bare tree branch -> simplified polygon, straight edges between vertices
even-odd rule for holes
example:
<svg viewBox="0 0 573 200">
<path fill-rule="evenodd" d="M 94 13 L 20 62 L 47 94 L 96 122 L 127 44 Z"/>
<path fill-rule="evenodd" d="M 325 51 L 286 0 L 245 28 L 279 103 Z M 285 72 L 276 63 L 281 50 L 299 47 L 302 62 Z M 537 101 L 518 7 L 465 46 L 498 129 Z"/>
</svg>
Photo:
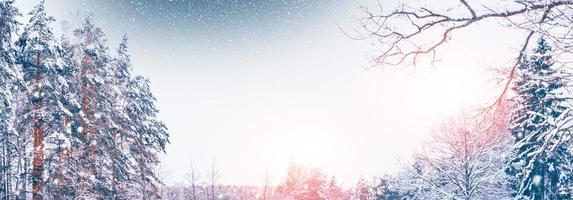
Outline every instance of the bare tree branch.
<svg viewBox="0 0 573 200">
<path fill-rule="evenodd" d="M 525 37 L 507 74 L 504 78 L 501 92 L 494 102 L 484 110 L 493 110 L 497 113 L 498 106 L 506 96 L 514 78 L 519 63 L 523 58 L 534 35 L 543 36 L 553 43 L 557 57 L 565 59 L 561 64 L 567 64 L 566 58 L 570 58 L 573 53 L 573 0 L 549 0 L 545 1 L 529 0 L 516 0 L 507 8 L 493 8 L 483 5 L 478 9 L 469 4 L 467 0 L 459 0 L 458 6 L 465 8 L 467 14 L 459 13 L 453 14 L 450 9 L 442 11 L 425 7 L 415 8 L 408 5 L 403 5 L 393 11 L 385 11 L 379 1 L 379 11 L 375 13 L 366 8 L 362 8 L 365 14 L 360 23 L 361 31 L 359 36 L 350 38 L 357 39 L 373 39 L 379 50 L 373 59 L 373 66 L 415 65 L 423 59 L 430 59 L 430 62 L 435 62 L 439 48 L 449 41 L 451 37 L 457 30 L 464 29 L 476 23 L 492 19 L 499 19 L 508 27 L 526 31 Z"/>
<path fill-rule="evenodd" d="M 541 2 L 515 1 L 523 7 L 508 11 L 498 11 L 488 8 L 488 12 L 478 15 L 475 9 L 470 6 L 465 0 L 460 0 L 461 4 L 469 11 L 470 16 L 462 17 L 451 16 L 447 14 L 442 14 L 423 7 L 416 10 L 405 5 L 401 9 L 385 14 L 375 14 L 364 8 L 366 17 L 362 18 L 361 27 L 365 33 L 360 37 L 351 37 L 354 39 L 364 39 L 373 38 L 378 39 L 383 47 L 378 55 L 374 60 L 374 65 L 396 65 L 405 64 L 406 60 L 410 60 L 409 64 L 415 64 L 421 55 L 430 53 L 435 54 L 436 49 L 444 44 L 454 31 L 467 27 L 477 22 L 492 18 L 509 19 L 520 16 L 522 17 L 535 16 L 537 11 L 543 11 L 542 18 L 546 19 L 551 18 L 549 21 L 557 22 L 558 20 L 571 22 L 571 18 L 565 10 L 570 11 L 570 7 L 573 2 L 568 0 L 545 1 Z M 411 40 L 421 37 L 432 37 L 430 29 L 439 29 L 440 34 L 437 39 L 426 45 Z M 526 29 L 530 25 L 537 25 L 549 22 L 543 21 L 529 21 L 516 27 Z M 557 39 L 566 39 L 570 38 L 569 33 L 560 36 L 552 35 Z M 549 30 L 536 30 L 536 32 L 549 35 Z M 565 9 L 554 9 L 557 11 L 549 16 L 551 9 L 561 7 L 565 7 Z"/>
<path fill-rule="evenodd" d="M 503 89 L 501 94 L 499 95 L 497 99 L 491 107 L 496 107 L 496 112 L 499 107 L 495 106 L 500 104 L 504 99 L 508 91 L 515 76 L 516 70 L 519 65 L 520 62 L 523 58 L 528 47 L 532 37 L 535 33 L 535 31 L 530 31 L 525 40 L 519 52 L 517 57 L 514 62 L 513 66 L 512 66 L 506 82 Z M 546 20 L 547 16 L 551 10 L 552 7 L 548 7 L 545 11 L 539 22 L 539 23 L 543 23 Z"/>
<path fill-rule="evenodd" d="M 468 10 L 471 14 L 473 18 L 476 18 L 477 16 L 475 12 L 468 3 L 464 0 L 460 0 L 460 1 Z"/>
</svg>

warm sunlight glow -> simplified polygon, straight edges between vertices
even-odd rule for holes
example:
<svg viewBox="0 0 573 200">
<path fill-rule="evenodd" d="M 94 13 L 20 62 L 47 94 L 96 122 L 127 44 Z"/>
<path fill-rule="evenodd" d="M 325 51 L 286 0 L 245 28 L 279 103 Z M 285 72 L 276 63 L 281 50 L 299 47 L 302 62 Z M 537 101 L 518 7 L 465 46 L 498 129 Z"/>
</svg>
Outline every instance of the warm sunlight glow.
<svg viewBox="0 0 573 200">
<path fill-rule="evenodd" d="M 321 130 L 309 128 L 307 131 L 298 131 L 286 132 L 283 134 L 278 134 L 266 135 L 260 138 L 254 145 L 260 145 L 262 151 L 259 155 L 268 163 L 268 167 L 275 176 L 282 176 L 282 172 L 289 163 L 295 163 L 311 167 L 324 167 L 332 163 L 335 158 L 337 151 L 333 136 Z"/>
<path fill-rule="evenodd" d="M 299 132 L 296 132 L 279 137 L 278 144 L 274 147 L 278 157 L 287 158 L 295 162 L 306 165 L 315 166 L 315 167 L 324 166 L 328 160 L 334 158 L 336 152 L 334 146 L 330 140 L 328 134 L 324 133 Z"/>
</svg>

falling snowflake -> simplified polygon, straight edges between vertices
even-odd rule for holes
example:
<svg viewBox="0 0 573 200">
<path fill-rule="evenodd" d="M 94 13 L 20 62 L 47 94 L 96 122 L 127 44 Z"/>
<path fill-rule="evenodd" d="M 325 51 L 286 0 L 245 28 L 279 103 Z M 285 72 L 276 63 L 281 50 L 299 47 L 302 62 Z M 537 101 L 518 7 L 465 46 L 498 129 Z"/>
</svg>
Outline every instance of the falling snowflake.
<svg viewBox="0 0 573 200">
<path fill-rule="evenodd" d="M 540 184 L 542 177 L 539 175 L 535 175 L 533 178 L 533 184 L 537 186 L 538 185 Z"/>
</svg>

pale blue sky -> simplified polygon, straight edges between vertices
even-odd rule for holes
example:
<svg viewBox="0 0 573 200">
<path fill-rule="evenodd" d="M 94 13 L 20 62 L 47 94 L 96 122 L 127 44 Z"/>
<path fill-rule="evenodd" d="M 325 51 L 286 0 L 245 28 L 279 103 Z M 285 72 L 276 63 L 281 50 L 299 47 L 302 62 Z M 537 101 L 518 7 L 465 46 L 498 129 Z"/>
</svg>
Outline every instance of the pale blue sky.
<svg viewBox="0 0 573 200">
<path fill-rule="evenodd" d="M 454 35 L 454 42 L 448 43 L 440 54 L 442 61 L 432 66 L 423 63 L 415 68 L 409 67 L 382 70 L 378 68 L 366 70 L 369 56 L 373 56 L 373 49 L 369 42 L 350 40 L 339 31 L 337 24 L 350 31 L 353 17 L 360 14 L 357 1 L 320 1 L 288 0 L 288 4 L 299 2 L 300 6 L 287 9 L 277 1 L 245 13 L 234 13 L 232 8 L 205 8 L 197 1 L 185 9 L 176 8 L 177 15 L 170 15 L 169 5 L 159 6 L 170 1 L 144 0 L 134 2 L 158 4 L 154 6 L 133 7 L 127 1 L 47 0 L 47 11 L 58 18 L 57 30 L 62 19 L 71 20 L 73 12 L 93 13 L 96 22 L 108 36 L 108 44 L 113 50 L 124 32 L 128 33 L 132 59 L 136 72 L 150 78 L 152 82 L 152 89 L 157 98 L 161 119 L 167 124 L 171 138 L 163 164 L 168 174 L 166 182 L 170 184 L 183 183 L 191 158 L 199 171 L 205 173 L 215 158 L 221 182 L 231 184 L 262 184 L 267 168 L 275 182 L 283 177 L 289 162 L 293 161 L 322 168 L 326 173 L 334 175 L 347 184 L 352 184 L 360 177 L 371 177 L 398 169 L 398 156 L 410 153 L 426 135 L 430 126 L 444 116 L 458 110 L 488 102 L 488 96 L 498 94 L 488 84 L 487 68 L 506 66 L 511 62 L 519 41 L 517 35 L 500 26 L 480 24 Z M 230 9 L 231 15 L 209 20 L 209 12 Z M 17 3 L 25 14 L 32 6 L 32 0 L 21 1 Z M 273 17 L 265 18 L 265 12 L 275 9 Z M 205 17 L 206 22 L 197 22 L 196 16 Z M 233 21 L 235 17 L 243 17 L 246 21 Z M 186 17 L 185 12 L 194 13 Z"/>
</svg>

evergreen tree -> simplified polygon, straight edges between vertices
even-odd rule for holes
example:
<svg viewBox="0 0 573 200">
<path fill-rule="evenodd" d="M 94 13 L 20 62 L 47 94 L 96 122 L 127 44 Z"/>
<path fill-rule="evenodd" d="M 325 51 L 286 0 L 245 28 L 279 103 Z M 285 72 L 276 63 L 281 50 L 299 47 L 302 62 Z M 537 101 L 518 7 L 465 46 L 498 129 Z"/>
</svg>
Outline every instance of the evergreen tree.
<svg viewBox="0 0 573 200">
<path fill-rule="evenodd" d="M 569 137 L 566 130 L 561 129 L 559 124 L 564 123 L 569 116 L 568 111 L 571 107 L 565 100 L 564 82 L 564 75 L 554 67 L 551 47 L 544 38 L 540 38 L 532 54 L 523 59 L 518 69 L 517 80 L 513 89 L 516 94 L 514 101 L 516 105 L 512 114 L 510 131 L 515 140 L 514 155 L 510 161 L 511 165 L 506 171 L 515 178 L 513 187 L 517 190 L 514 195 L 518 199 L 571 199 L 571 183 L 569 177 L 573 176 L 571 172 L 571 162 L 573 158 L 569 149 Z"/>
<path fill-rule="evenodd" d="M 113 60 L 112 67 L 113 73 L 110 91 L 112 91 L 112 97 L 115 101 L 112 107 L 113 111 L 111 114 L 111 118 L 114 124 L 112 128 L 112 141 L 111 145 L 112 177 L 111 176 L 113 197 L 122 199 L 133 198 L 136 192 L 131 188 L 132 182 L 137 181 L 138 174 L 135 174 L 133 159 L 130 160 L 129 148 L 127 144 L 133 143 L 136 139 L 131 128 L 130 119 L 126 112 L 127 100 L 127 87 L 130 81 L 132 68 L 131 64 L 130 57 L 127 51 L 127 35 L 124 36 L 117 50 L 117 55 Z"/>
<path fill-rule="evenodd" d="M 5 1 L 0 1 L 0 31 L 0 199 L 8 198 L 17 194 L 15 182 L 18 178 L 17 162 L 18 160 L 18 135 L 15 128 L 13 127 L 15 118 L 15 109 L 18 91 L 22 84 L 20 75 L 16 67 L 15 56 L 16 52 L 12 44 L 14 35 L 18 31 L 19 23 L 16 18 L 21 15 L 16 7 L 14 7 L 14 0 L 7 0 Z"/>
<path fill-rule="evenodd" d="M 61 176 L 58 163 L 62 154 L 62 146 L 69 145 L 69 137 L 65 134 L 68 130 L 64 124 L 64 119 L 73 117 L 69 109 L 65 107 L 66 103 L 62 100 L 66 95 L 64 88 L 69 86 L 67 80 L 62 76 L 63 66 L 60 57 L 61 48 L 54 36 L 50 25 L 55 19 L 46 14 L 43 0 L 29 13 L 31 18 L 16 44 L 19 48 L 18 62 L 21 66 L 23 80 L 28 87 L 27 100 L 24 107 L 25 112 L 23 116 L 18 116 L 23 119 L 20 126 L 29 127 L 20 129 L 25 132 L 32 132 L 33 143 L 32 150 L 32 191 L 34 199 L 42 199 L 46 194 L 50 194 L 57 188 L 58 181 Z"/>
<path fill-rule="evenodd" d="M 408 190 L 412 186 L 405 186 L 405 184 L 401 186 L 398 182 L 402 182 L 405 180 L 396 180 L 399 178 L 388 176 L 384 176 L 379 178 L 377 183 L 375 187 L 375 192 L 370 192 L 374 194 L 376 200 L 395 199 L 413 199 L 414 195 L 410 195 Z M 404 177 L 399 177 L 402 178 Z"/>
<path fill-rule="evenodd" d="M 52 31 L 51 24 L 55 19 L 47 15 L 42 1 L 29 13 L 30 19 L 16 42 L 12 41 L 19 24 L 16 18 L 20 15 L 12 0 L 0 0 L 0 119 L 0 199 L 26 199 L 30 193 L 33 199 L 157 199 L 160 182 L 155 173 L 159 160 L 159 154 L 165 152 L 165 146 L 168 142 L 167 128 L 157 117 L 156 99 L 151 92 L 148 80 L 141 76 L 132 76 L 132 69 L 127 49 L 127 40 L 125 36 L 117 51 L 117 57 L 112 59 L 105 44 L 104 33 L 94 25 L 91 18 L 87 19 L 81 28 L 75 30 L 71 41 L 66 34 L 58 42 Z"/>
<path fill-rule="evenodd" d="M 159 181 L 155 173 L 155 167 L 160 163 L 158 155 L 165 152 L 165 148 L 168 142 L 168 135 L 166 126 L 157 118 L 158 109 L 155 106 L 156 99 L 151 92 L 148 80 L 141 76 L 137 76 L 129 81 L 126 88 L 126 95 L 127 103 L 125 108 L 125 112 L 129 119 L 129 128 L 131 133 L 130 137 L 132 140 L 129 145 L 129 152 L 130 156 L 133 160 L 135 170 L 139 180 L 136 181 L 136 187 L 140 195 L 140 199 L 157 198 Z"/>
<path fill-rule="evenodd" d="M 113 132 L 114 126 L 111 116 L 114 110 L 113 105 L 114 100 L 109 85 L 112 84 L 111 78 L 111 58 L 108 54 L 104 39 L 105 35 L 99 28 L 94 25 L 91 18 L 87 18 L 80 29 L 75 30 L 75 35 L 80 42 L 78 45 L 79 55 L 78 53 L 79 65 L 79 91 L 81 110 L 78 117 L 80 122 L 78 130 L 83 141 L 84 146 L 79 149 L 82 158 L 80 166 L 82 171 L 79 182 L 87 186 L 81 187 L 84 191 L 82 196 L 86 196 L 104 198 L 108 198 L 112 196 L 112 166 L 111 157 L 114 147 Z"/>
<path fill-rule="evenodd" d="M 78 156 L 78 149 L 84 145 L 83 141 L 78 131 L 79 122 L 76 118 L 79 114 L 81 107 L 79 103 L 79 84 L 78 82 L 79 68 L 75 58 L 78 55 L 77 46 L 70 41 L 67 35 L 62 35 L 61 42 L 60 57 L 62 61 L 62 66 L 59 72 L 60 75 L 67 84 L 63 84 L 59 85 L 60 99 L 63 108 L 67 109 L 67 115 L 62 117 L 62 125 L 65 130 L 64 134 L 66 139 L 66 143 L 59 143 L 53 147 L 59 152 L 58 158 L 49 169 L 54 169 L 51 175 L 56 177 L 48 177 L 49 182 L 55 181 L 56 185 L 50 193 L 59 199 L 74 199 L 79 188 L 79 184 L 76 178 L 80 176 L 81 167 L 79 169 L 81 156 Z"/>
</svg>

